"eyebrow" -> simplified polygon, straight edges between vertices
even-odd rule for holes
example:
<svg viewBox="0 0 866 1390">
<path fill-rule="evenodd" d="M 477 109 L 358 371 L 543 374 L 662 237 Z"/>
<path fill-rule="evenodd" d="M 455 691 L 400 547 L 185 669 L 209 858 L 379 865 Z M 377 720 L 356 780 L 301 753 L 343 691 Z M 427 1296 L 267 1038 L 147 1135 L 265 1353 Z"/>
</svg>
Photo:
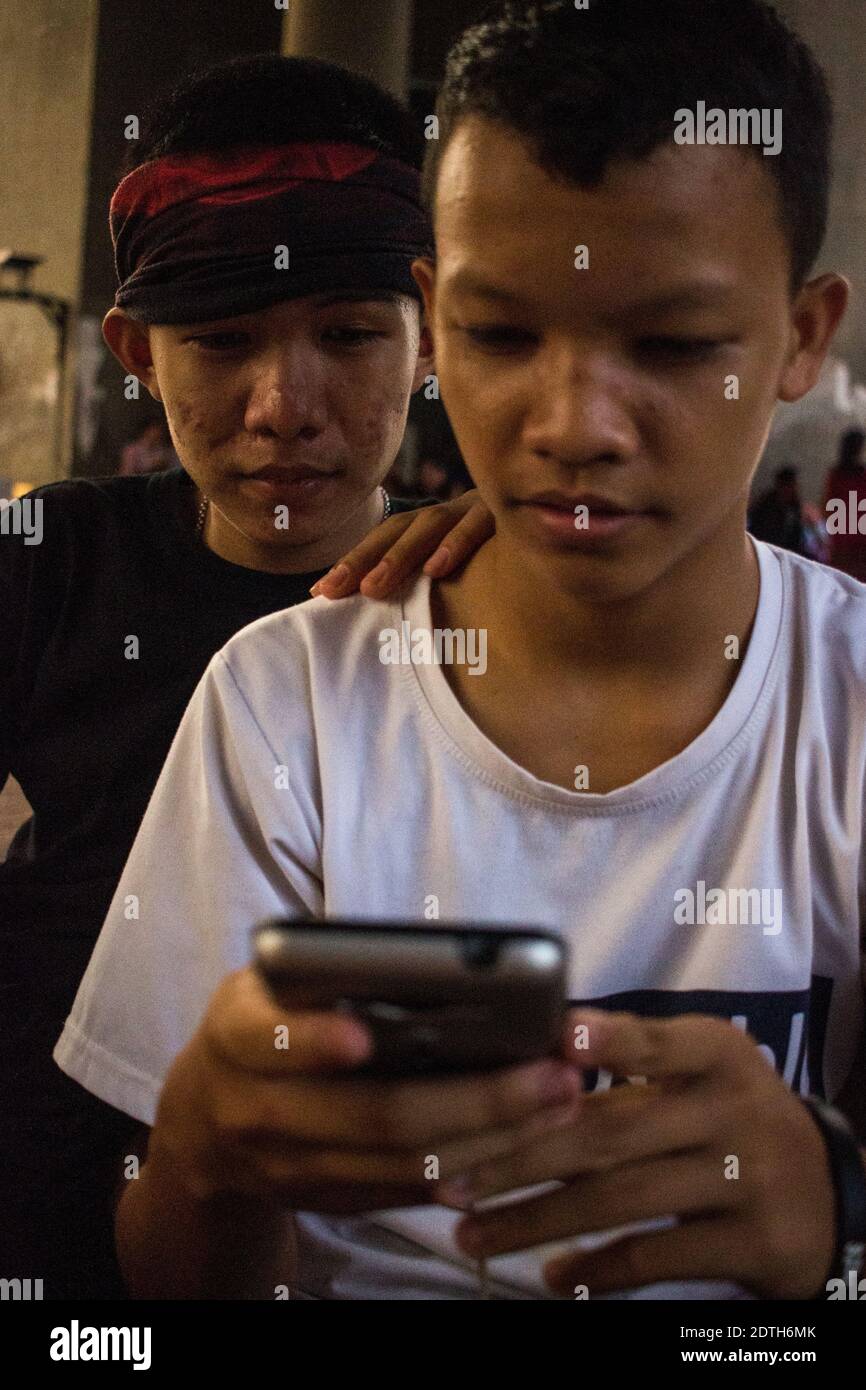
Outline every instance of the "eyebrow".
<svg viewBox="0 0 866 1390">
<path fill-rule="evenodd" d="M 317 307 L 327 307 L 334 304 L 375 302 L 398 303 L 403 296 L 398 291 L 388 290 L 362 290 L 360 291 L 336 291 L 314 296 Z"/>
<path fill-rule="evenodd" d="M 520 296 L 514 293 L 485 280 L 468 269 L 463 269 L 456 272 L 449 282 L 449 288 L 454 291 L 474 294 L 480 297 L 515 304 L 522 303 Z"/>
<path fill-rule="evenodd" d="M 713 303 L 722 302 L 730 297 L 732 286 L 720 281 L 708 280 L 694 282 L 643 300 L 636 301 L 624 307 L 622 312 L 630 314 L 648 314 L 703 307 Z M 464 269 L 455 273 L 448 286 L 454 291 L 472 294 L 482 298 L 513 305 L 521 305 L 525 303 L 519 295 L 487 281 L 470 270 Z"/>
<path fill-rule="evenodd" d="M 646 299 L 637 301 L 629 306 L 629 312 L 654 313 L 661 313 L 666 311 L 705 307 L 709 304 L 720 303 L 728 300 L 734 287 L 721 281 L 699 281 Z"/>
</svg>

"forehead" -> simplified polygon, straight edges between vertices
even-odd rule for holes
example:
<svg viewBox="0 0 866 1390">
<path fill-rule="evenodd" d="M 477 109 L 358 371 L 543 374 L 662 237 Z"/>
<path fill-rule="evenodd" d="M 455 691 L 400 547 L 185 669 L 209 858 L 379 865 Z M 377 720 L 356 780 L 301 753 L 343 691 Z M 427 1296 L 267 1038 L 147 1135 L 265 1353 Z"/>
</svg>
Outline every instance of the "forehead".
<svg viewBox="0 0 866 1390">
<path fill-rule="evenodd" d="M 256 311 L 191 323 L 170 326 L 169 331 L 176 336 L 191 330 L 203 330 L 216 325 L 224 326 L 230 324 L 238 328 L 251 329 L 256 328 L 278 330 L 312 317 L 325 310 L 344 308 L 348 311 L 362 307 L 403 315 L 410 315 L 419 302 L 411 296 L 395 290 L 375 289 L 333 290 L 279 301 L 275 304 Z"/>
<path fill-rule="evenodd" d="M 442 287 L 469 268 L 494 270 L 541 289 L 559 276 L 574 279 L 575 246 L 588 245 L 593 282 L 618 281 L 626 271 L 632 286 L 688 270 L 722 282 L 757 281 L 761 276 L 788 287 L 789 249 L 782 227 L 775 181 L 754 154 L 724 147 L 663 145 L 644 160 L 614 162 L 597 188 L 583 188 L 549 174 L 534 161 L 530 149 L 515 131 L 485 118 L 472 115 L 459 124 L 442 156 L 436 195 L 437 279 Z"/>
</svg>

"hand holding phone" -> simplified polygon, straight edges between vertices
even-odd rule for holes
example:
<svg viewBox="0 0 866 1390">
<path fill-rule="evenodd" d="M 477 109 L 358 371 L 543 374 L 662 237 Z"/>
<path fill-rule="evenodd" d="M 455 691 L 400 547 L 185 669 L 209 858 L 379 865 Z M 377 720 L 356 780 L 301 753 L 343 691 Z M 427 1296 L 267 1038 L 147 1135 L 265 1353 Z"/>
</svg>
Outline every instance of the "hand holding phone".
<svg viewBox="0 0 866 1390">
<path fill-rule="evenodd" d="M 427 1204 L 435 1200 L 436 1183 L 430 1180 L 428 1156 L 437 1157 L 437 1177 L 444 1181 L 524 1146 L 528 1138 L 563 1120 L 580 1090 L 579 1072 L 570 1062 L 549 1057 L 482 1071 L 429 1075 L 380 1075 L 358 1069 L 370 1060 L 371 1028 L 346 1012 L 276 998 L 259 968 L 250 966 L 227 977 L 213 995 L 197 1033 L 175 1060 L 164 1085 L 149 1150 L 148 1166 L 164 1170 L 166 1187 L 179 1182 L 186 1193 L 237 1197 L 269 1207 L 347 1214 Z M 477 1049 L 490 1061 L 493 1050 L 482 1030 Z M 535 1034 L 549 1052 L 544 1031 Z"/>
</svg>

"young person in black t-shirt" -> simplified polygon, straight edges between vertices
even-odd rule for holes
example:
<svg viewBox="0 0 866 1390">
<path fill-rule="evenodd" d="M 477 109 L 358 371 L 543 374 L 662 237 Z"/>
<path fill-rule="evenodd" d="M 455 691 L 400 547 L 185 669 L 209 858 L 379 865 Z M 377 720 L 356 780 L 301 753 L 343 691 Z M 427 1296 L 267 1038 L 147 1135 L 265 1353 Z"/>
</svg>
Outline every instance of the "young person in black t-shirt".
<svg viewBox="0 0 866 1390">
<path fill-rule="evenodd" d="M 180 86 L 147 117 L 110 210 L 119 288 L 103 332 L 115 356 L 162 403 L 182 467 L 148 477 L 63 482 L 37 490 L 28 500 L 40 508 L 41 543 L 7 532 L 0 539 L 0 591 L 5 651 L 0 687 L 0 786 L 16 775 L 34 811 L 0 866 L 0 962 L 5 1017 L 0 1067 L 0 1277 L 42 1278 L 46 1298 L 123 1296 L 113 1256 L 107 1179 L 127 1122 L 64 1077 L 50 1057 L 183 710 L 211 657 L 236 630 L 264 615 L 305 600 L 316 581 L 329 598 L 347 593 L 387 554 L 389 570 L 368 575 L 364 591 L 382 595 L 434 551 L 434 572 L 445 573 L 490 533 L 489 514 L 471 499 L 379 522 L 416 504 L 393 502 L 380 486 L 400 446 L 410 397 L 433 368 L 411 264 L 431 240 L 418 189 L 421 147 L 407 112 L 370 82 L 322 63 L 268 56 L 226 63 Z M 343 555 L 347 570 L 324 576 Z"/>
</svg>

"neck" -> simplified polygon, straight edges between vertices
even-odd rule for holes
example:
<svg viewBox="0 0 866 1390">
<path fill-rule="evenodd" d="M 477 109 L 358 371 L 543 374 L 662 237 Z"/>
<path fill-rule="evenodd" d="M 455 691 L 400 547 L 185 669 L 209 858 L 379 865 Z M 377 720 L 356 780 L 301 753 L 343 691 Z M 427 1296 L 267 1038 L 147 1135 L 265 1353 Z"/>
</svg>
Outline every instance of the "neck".
<svg viewBox="0 0 866 1390">
<path fill-rule="evenodd" d="M 590 677 L 628 675 L 662 683 L 681 680 L 684 673 L 726 667 L 725 640 L 736 636 L 741 660 L 754 621 L 760 585 L 757 557 L 745 531 L 745 518 L 738 515 L 706 543 L 680 561 L 645 592 L 616 602 L 593 603 L 551 580 L 550 567 L 539 557 L 514 554 L 500 537 L 493 538 L 478 554 L 478 575 L 469 576 L 479 603 L 494 617 L 497 645 L 511 663 L 533 670 L 560 669 L 566 664 Z M 732 659 L 728 668 L 734 677 L 740 663 Z"/>
<path fill-rule="evenodd" d="M 382 520 L 382 493 L 378 487 L 337 528 L 311 540 L 293 544 L 263 543 L 239 530 L 235 524 L 211 502 L 208 503 L 202 539 L 205 546 L 223 559 L 244 568 L 275 574 L 313 573 L 330 567 L 364 538 Z M 203 499 L 199 493 L 198 504 Z"/>
</svg>

